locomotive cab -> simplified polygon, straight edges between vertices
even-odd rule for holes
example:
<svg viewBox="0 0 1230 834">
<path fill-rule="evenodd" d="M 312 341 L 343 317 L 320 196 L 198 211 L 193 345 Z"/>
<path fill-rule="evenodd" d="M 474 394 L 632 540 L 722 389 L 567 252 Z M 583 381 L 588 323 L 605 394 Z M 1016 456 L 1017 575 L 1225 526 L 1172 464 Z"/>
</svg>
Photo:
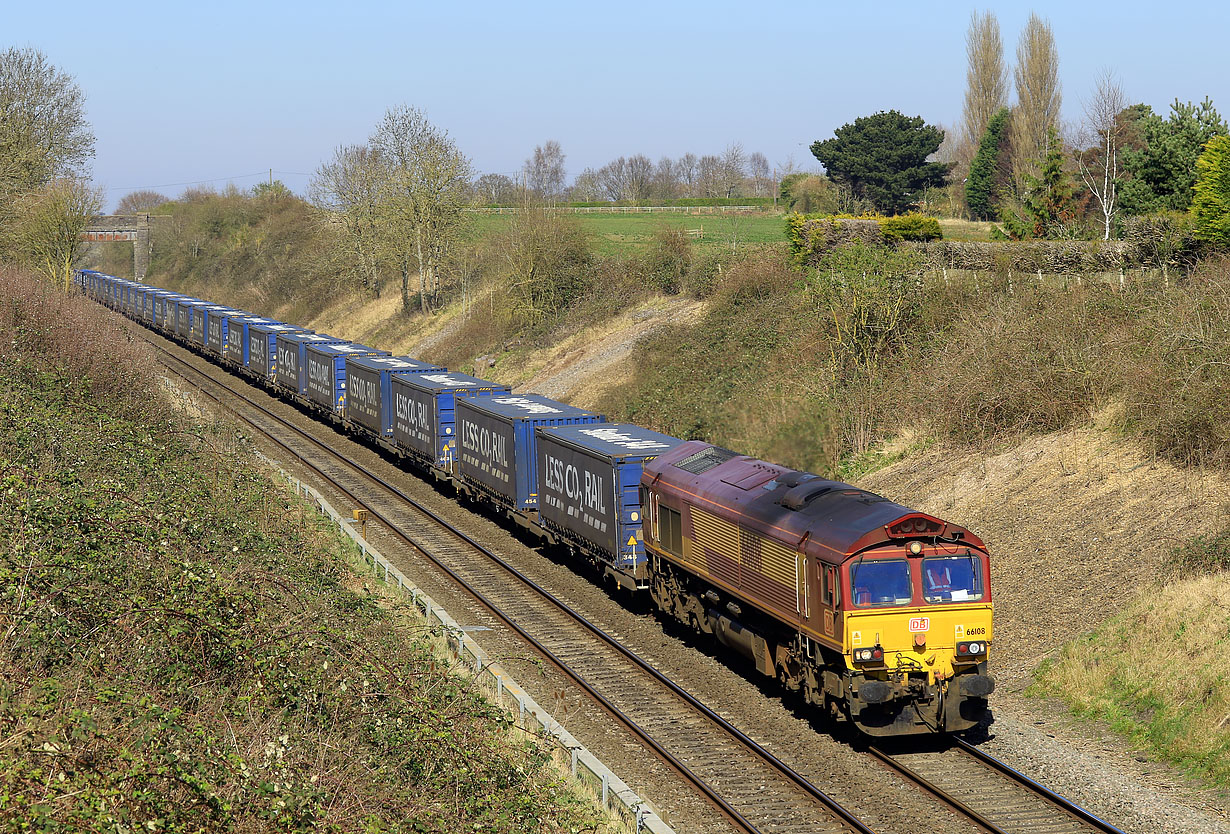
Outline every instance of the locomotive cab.
<svg viewBox="0 0 1230 834">
<path fill-rule="evenodd" d="M 849 594 L 844 617 L 844 651 L 849 691 L 846 698 L 849 716 L 864 731 L 874 735 L 963 730 L 974 726 L 982 719 L 994 683 L 986 674 L 989 648 L 993 637 L 987 554 L 949 542 L 912 540 L 903 546 L 880 549 L 854 557 L 843 566 L 843 583 Z"/>
</svg>

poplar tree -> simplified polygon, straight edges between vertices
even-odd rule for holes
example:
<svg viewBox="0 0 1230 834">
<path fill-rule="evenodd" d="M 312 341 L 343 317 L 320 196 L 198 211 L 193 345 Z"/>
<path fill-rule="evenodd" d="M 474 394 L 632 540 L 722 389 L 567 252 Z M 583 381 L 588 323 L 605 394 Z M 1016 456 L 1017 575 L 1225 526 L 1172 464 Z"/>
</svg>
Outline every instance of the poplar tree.
<svg viewBox="0 0 1230 834">
<path fill-rule="evenodd" d="M 1049 151 L 1048 138 L 1050 128 L 1058 124 L 1062 100 L 1058 69 L 1058 54 L 1051 25 L 1032 12 L 1020 37 L 1016 52 L 1015 85 L 1018 101 L 1012 119 L 1012 150 L 1014 174 L 1020 184 L 1036 159 L 1044 159 Z"/>
<path fill-rule="evenodd" d="M 963 134 L 966 145 L 971 149 L 979 145 L 993 116 L 1006 105 L 1009 80 L 1008 69 L 1005 63 L 998 21 L 993 12 L 972 13 L 966 37 L 966 44 L 968 64 L 966 89 L 963 112 Z"/>
</svg>

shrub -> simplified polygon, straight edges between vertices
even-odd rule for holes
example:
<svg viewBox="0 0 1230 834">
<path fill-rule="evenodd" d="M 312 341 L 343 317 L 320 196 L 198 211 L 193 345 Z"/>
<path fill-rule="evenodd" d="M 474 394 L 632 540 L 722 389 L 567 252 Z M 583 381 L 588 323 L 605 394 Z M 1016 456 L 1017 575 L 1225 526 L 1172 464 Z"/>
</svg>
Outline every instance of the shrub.
<svg viewBox="0 0 1230 834">
<path fill-rule="evenodd" d="M 1196 537 L 1171 553 L 1169 562 L 1180 574 L 1187 575 L 1213 574 L 1230 569 L 1230 528 L 1213 535 Z"/>
<path fill-rule="evenodd" d="M 860 217 L 832 216 L 814 217 L 796 213 L 786 216 L 786 231 L 794 262 L 800 266 L 807 264 L 815 265 L 828 253 L 839 247 L 857 243 L 865 245 L 895 245 L 906 241 L 923 242 L 943 238 L 938 220 L 913 212 L 898 216 L 867 215 Z"/>
<path fill-rule="evenodd" d="M 898 243 L 903 241 L 922 242 L 942 239 L 943 235 L 938 220 L 931 217 L 927 217 L 915 212 L 911 212 L 900 216 L 877 218 L 884 240 L 891 243 Z"/>
<path fill-rule="evenodd" d="M 667 225 L 663 225 L 657 229 L 653 236 L 648 252 L 644 256 L 642 263 L 645 276 L 650 285 L 664 293 L 674 295 L 681 291 L 685 277 L 690 270 L 693 258 L 692 245 L 684 229 Z"/>
<path fill-rule="evenodd" d="M 814 263 L 834 248 L 856 242 L 871 245 L 884 244 L 883 231 L 875 218 L 810 217 L 793 212 L 786 218 L 786 231 L 794 262 L 800 266 Z"/>
</svg>

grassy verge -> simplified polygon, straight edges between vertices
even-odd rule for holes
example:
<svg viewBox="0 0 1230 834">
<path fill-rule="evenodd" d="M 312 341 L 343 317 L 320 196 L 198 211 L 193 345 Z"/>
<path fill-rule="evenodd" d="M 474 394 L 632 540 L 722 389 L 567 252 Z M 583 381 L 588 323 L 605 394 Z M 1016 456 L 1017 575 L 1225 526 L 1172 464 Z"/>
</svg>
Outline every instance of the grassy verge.
<svg viewBox="0 0 1230 834">
<path fill-rule="evenodd" d="M 0 351 L 0 679 L 0 818 L 18 830 L 60 831 L 345 830 L 386 831 L 574 831 L 600 828 L 594 809 L 565 786 L 544 743 L 510 733 L 509 719 L 441 667 L 428 634 L 405 610 L 380 604 L 358 586 L 338 539 L 248 460 L 237 458 L 232 431 L 192 422 L 164 408 L 146 354 L 104 315 L 11 273 L 5 275 L 0 325 L 15 335 Z"/>
<path fill-rule="evenodd" d="M 1230 656 L 1225 649 L 1230 638 L 1230 573 L 1222 572 L 1153 587 L 1095 630 L 1064 646 L 1058 658 L 1041 666 L 1029 694 L 1060 697 L 1077 715 L 1103 721 L 1144 749 L 1223 790 L 1230 789 Z"/>
</svg>

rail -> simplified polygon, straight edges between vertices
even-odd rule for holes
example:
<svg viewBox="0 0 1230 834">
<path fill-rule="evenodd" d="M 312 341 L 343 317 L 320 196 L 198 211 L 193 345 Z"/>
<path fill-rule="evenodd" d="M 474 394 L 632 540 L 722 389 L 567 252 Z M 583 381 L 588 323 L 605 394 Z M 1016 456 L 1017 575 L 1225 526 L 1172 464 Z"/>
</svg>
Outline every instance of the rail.
<svg viewBox="0 0 1230 834">
<path fill-rule="evenodd" d="M 375 577 L 408 598 L 429 626 L 439 626 L 449 652 L 455 661 L 466 666 L 489 699 L 517 716 L 519 726 L 530 729 L 527 720 L 532 720 L 542 734 L 553 742 L 557 753 L 570 762 L 572 776 L 599 798 L 601 805 L 627 825 L 630 831 L 654 834 L 673 834 L 673 830 L 626 783 L 573 736 L 476 643 L 448 612 L 412 582 L 361 535 L 349 520 L 340 513 L 316 490 L 283 470 L 273 461 L 265 458 L 268 465 L 293 486 L 297 494 L 316 505 L 318 511 L 338 525 L 340 531 L 355 543 L 363 560 L 370 566 Z"/>
</svg>

